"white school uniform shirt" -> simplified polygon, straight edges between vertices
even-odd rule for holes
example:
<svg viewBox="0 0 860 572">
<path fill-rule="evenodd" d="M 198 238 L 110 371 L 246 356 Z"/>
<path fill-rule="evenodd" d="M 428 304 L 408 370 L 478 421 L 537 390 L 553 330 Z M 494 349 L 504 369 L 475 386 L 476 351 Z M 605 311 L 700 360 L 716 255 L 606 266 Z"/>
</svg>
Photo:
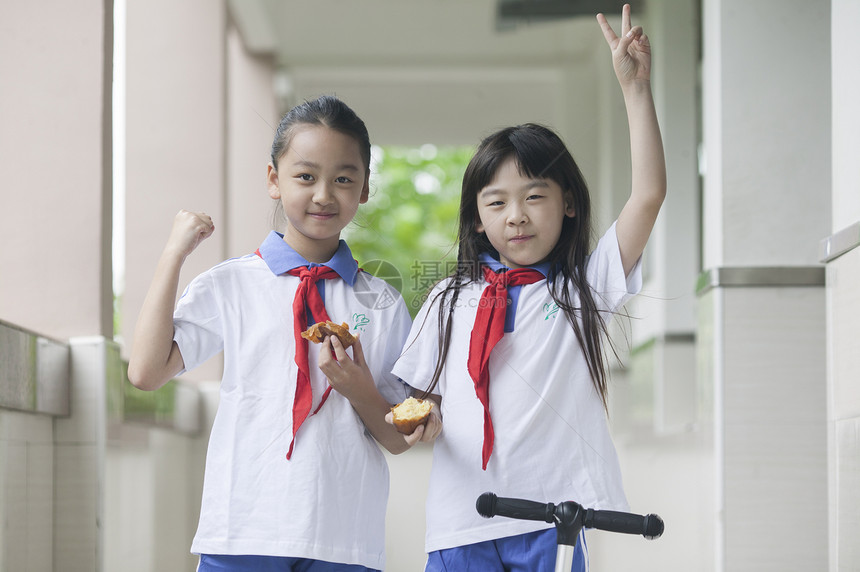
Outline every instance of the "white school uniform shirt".
<svg viewBox="0 0 860 572">
<path fill-rule="evenodd" d="M 435 393 L 441 394 L 442 432 L 435 442 L 427 504 L 426 552 L 430 552 L 534 531 L 554 526 L 546 523 L 498 517 L 485 519 L 476 512 L 476 499 L 486 491 L 502 496 L 557 503 L 571 499 L 590 509 L 628 510 L 623 488 L 619 463 L 608 430 L 604 408 L 589 374 L 585 358 L 569 322 L 550 296 L 545 279 L 519 288 L 513 332 L 505 333 L 492 352 L 489 361 L 489 408 L 495 433 L 494 447 L 486 471 L 482 470 L 483 410 L 467 368 L 471 332 L 486 281 L 464 285 L 455 309 L 447 359 Z M 587 261 L 587 279 L 599 308 L 613 312 L 641 289 L 640 264 L 625 278 L 613 223 Z M 438 353 L 437 304 L 431 303 L 444 284 L 438 285 L 416 317 L 402 355 L 392 372 L 420 391 L 429 386 Z"/>
<path fill-rule="evenodd" d="M 223 349 L 224 369 L 220 390 L 220 401 L 210 436 L 199 525 L 191 547 L 192 553 L 289 556 L 360 565 L 376 569 L 384 568 L 384 524 L 389 484 L 388 468 L 382 452 L 347 399 L 334 390 L 317 414 L 309 415 L 298 430 L 291 460 L 286 459 L 292 435 L 292 408 L 297 376 L 292 305 L 300 279 L 283 272 L 307 263 L 273 231 L 255 254 L 225 261 L 194 279 L 178 302 L 174 317 L 175 337 L 188 371 Z M 360 271 L 344 241 L 328 265 L 343 278 L 318 281 L 330 320 L 348 323 L 351 333 L 360 335 L 364 355 L 381 394 L 393 404 L 405 398 L 406 387 L 390 373 L 412 322 L 401 296 L 388 283 Z M 319 345 L 309 344 L 309 367 L 314 411 L 329 384 L 318 367 Z"/>
</svg>

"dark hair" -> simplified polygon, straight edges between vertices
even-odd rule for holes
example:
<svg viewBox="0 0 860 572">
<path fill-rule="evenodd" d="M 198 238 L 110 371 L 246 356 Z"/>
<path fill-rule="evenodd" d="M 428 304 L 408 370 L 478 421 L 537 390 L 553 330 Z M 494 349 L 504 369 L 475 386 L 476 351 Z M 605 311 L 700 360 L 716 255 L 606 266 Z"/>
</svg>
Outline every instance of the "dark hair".
<svg viewBox="0 0 860 572">
<path fill-rule="evenodd" d="M 481 280 L 482 274 L 479 256 L 483 251 L 499 256 L 485 235 L 476 231 L 479 218 L 477 203 L 478 193 L 491 182 L 500 166 L 511 157 L 515 159 L 520 173 L 528 177 L 549 179 L 557 183 L 575 211 L 575 217 L 564 217 L 561 234 L 547 258 L 552 270 L 546 284 L 553 298 L 568 319 L 583 350 L 594 386 L 606 408 L 607 376 L 602 338 L 607 335 L 606 323 L 597 308 L 591 288 L 586 280 L 586 263 L 592 235 L 590 196 L 584 177 L 564 143 L 554 131 L 542 125 L 525 124 L 500 130 L 483 139 L 467 167 L 463 179 L 459 219 L 457 268 L 446 286 L 433 300 L 439 302 L 438 323 L 440 351 L 428 394 L 437 385 L 450 345 L 452 316 L 461 288 L 468 283 Z M 573 292 L 579 293 L 580 307 L 574 307 Z"/>
<path fill-rule="evenodd" d="M 324 95 L 312 100 L 307 100 L 303 103 L 294 107 L 282 117 L 275 134 L 271 150 L 271 160 L 272 164 L 277 172 L 279 158 L 288 150 L 292 137 L 297 129 L 303 125 L 316 125 L 328 127 L 354 138 L 359 146 L 359 150 L 368 176 L 370 171 L 371 147 L 368 131 L 365 124 L 351 108 L 335 96 Z M 280 207 L 276 205 L 273 220 L 274 226 L 277 226 L 277 218 L 282 214 Z"/>
<path fill-rule="evenodd" d="M 272 144 L 271 155 L 272 164 L 277 168 L 279 158 L 287 151 L 293 134 L 296 128 L 302 125 L 318 125 L 327 127 L 353 137 L 357 141 L 365 167 L 369 172 L 371 152 L 369 135 L 365 124 L 351 108 L 335 96 L 324 95 L 312 100 L 307 100 L 303 103 L 294 107 L 283 116 L 279 124 Z"/>
</svg>

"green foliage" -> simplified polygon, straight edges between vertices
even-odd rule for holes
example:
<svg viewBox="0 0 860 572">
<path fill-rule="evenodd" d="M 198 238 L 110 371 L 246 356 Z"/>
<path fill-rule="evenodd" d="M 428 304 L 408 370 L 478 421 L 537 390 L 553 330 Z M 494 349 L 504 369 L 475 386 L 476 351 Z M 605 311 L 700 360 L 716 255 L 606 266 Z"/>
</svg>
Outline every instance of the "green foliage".
<svg viewBox="0 0 860 572">
<path fill-rule="evenodd" d="M 362 266 L 373 274 L 378 266 L 373 261 L 385 261 L 394 266 L 400 274 L 400 280 L 384 273 L 380 275 L 400 291 L 413 317 L 420 307 L 429 288 L 451 272 L 455 261 L 460 189 L 464 170 L 473 153 L 472 147 L 436 148 L 430 144 L 417 148 L 391 147 L 374 148 L 371 182 L 371 195 L 367 204 L 361 206 L 353 222 L 343 235 Z"/>
</svg>

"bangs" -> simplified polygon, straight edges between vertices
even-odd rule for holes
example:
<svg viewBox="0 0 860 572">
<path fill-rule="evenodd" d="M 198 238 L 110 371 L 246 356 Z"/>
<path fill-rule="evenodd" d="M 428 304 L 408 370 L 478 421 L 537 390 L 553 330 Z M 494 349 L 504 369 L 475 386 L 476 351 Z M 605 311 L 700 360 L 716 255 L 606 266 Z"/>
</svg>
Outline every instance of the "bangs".
<svg viewBox="0 0 860 572">
<path fill-rule="evenodd" d="M 563 188 L 570 188 L 571 181 L 567 173 L 572 168 L 576 168 L 572 158 L 560 138 L 548 128 L 535 124 L 526 124 L 505 129 L 484 140 L 478 151 L 467 169 L 469 186 L 476 193 L 490 184 L 503 163 L 511 157 L 515 160 L 519 174 L 528 178 L 553 180 Z"/>
<path fill-rule="evenodd" d="M 567 149 L 554 133 L 538 126 L 530 125 L 512 132 L 509 137 L 511 152 L 508 156 L 513 156 L 516 160 L 518 172 L 525 177 L 536 179 L 551 179 L 564 188 L 567 186 L 567 178 L 564 174 L 565 159 L 570 156 Z"/>
</svg>

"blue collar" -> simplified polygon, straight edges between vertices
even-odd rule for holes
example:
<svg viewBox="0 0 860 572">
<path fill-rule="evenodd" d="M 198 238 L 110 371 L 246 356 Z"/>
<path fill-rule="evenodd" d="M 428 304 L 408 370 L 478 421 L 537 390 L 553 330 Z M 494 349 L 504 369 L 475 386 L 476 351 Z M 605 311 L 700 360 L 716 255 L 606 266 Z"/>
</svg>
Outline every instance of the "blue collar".
<svg viewBox="0 0 860 572">
<path fill-rule="evenodd" d="M 515 286 L 508 286 L 507 290 L 508 294 L 508 303 L 505 315 L 505 324 L 504 331 L 508 333 L 514 331 L 519 296 L 523 285 L 517 285 Z M 501 263 L 488 252 L 484 252 L 479 255 L 480 262 L 487 265 L 491 269 L 496 272 L 510 269 Z M 529 267 L 541 273 L 546 278 L 551 270 L 551 263 L 542 263 Z"/>
<path fill-rule="evenodd" d="M 295 268 L 306 266 L 326 266 L 337 272 L 344 281 L 352 287 L 358 270 L 358 264 L 354 259 L 348 246 L 344 240 L 340 240 L 338 248 L 330 260 L 322 264 L 308 262 L 289 245 L 283 239 L 283 235 L 272 230 L 258 249 L 263 260 L 275 275 L 281 275 Z"/>
<path fill-rule="evenodd" d="M 488 252 L 484 252 L 478 255 L 480 262 L 487 265 L 491 269 L 496 272 L 503 270 L 511 270 L 503 264 Z M 548 262 L 544 262 L 533 266 L 527 267 L 539 271 L 544 277 L 548 277 L 552 265 Z"/>
</svg>

